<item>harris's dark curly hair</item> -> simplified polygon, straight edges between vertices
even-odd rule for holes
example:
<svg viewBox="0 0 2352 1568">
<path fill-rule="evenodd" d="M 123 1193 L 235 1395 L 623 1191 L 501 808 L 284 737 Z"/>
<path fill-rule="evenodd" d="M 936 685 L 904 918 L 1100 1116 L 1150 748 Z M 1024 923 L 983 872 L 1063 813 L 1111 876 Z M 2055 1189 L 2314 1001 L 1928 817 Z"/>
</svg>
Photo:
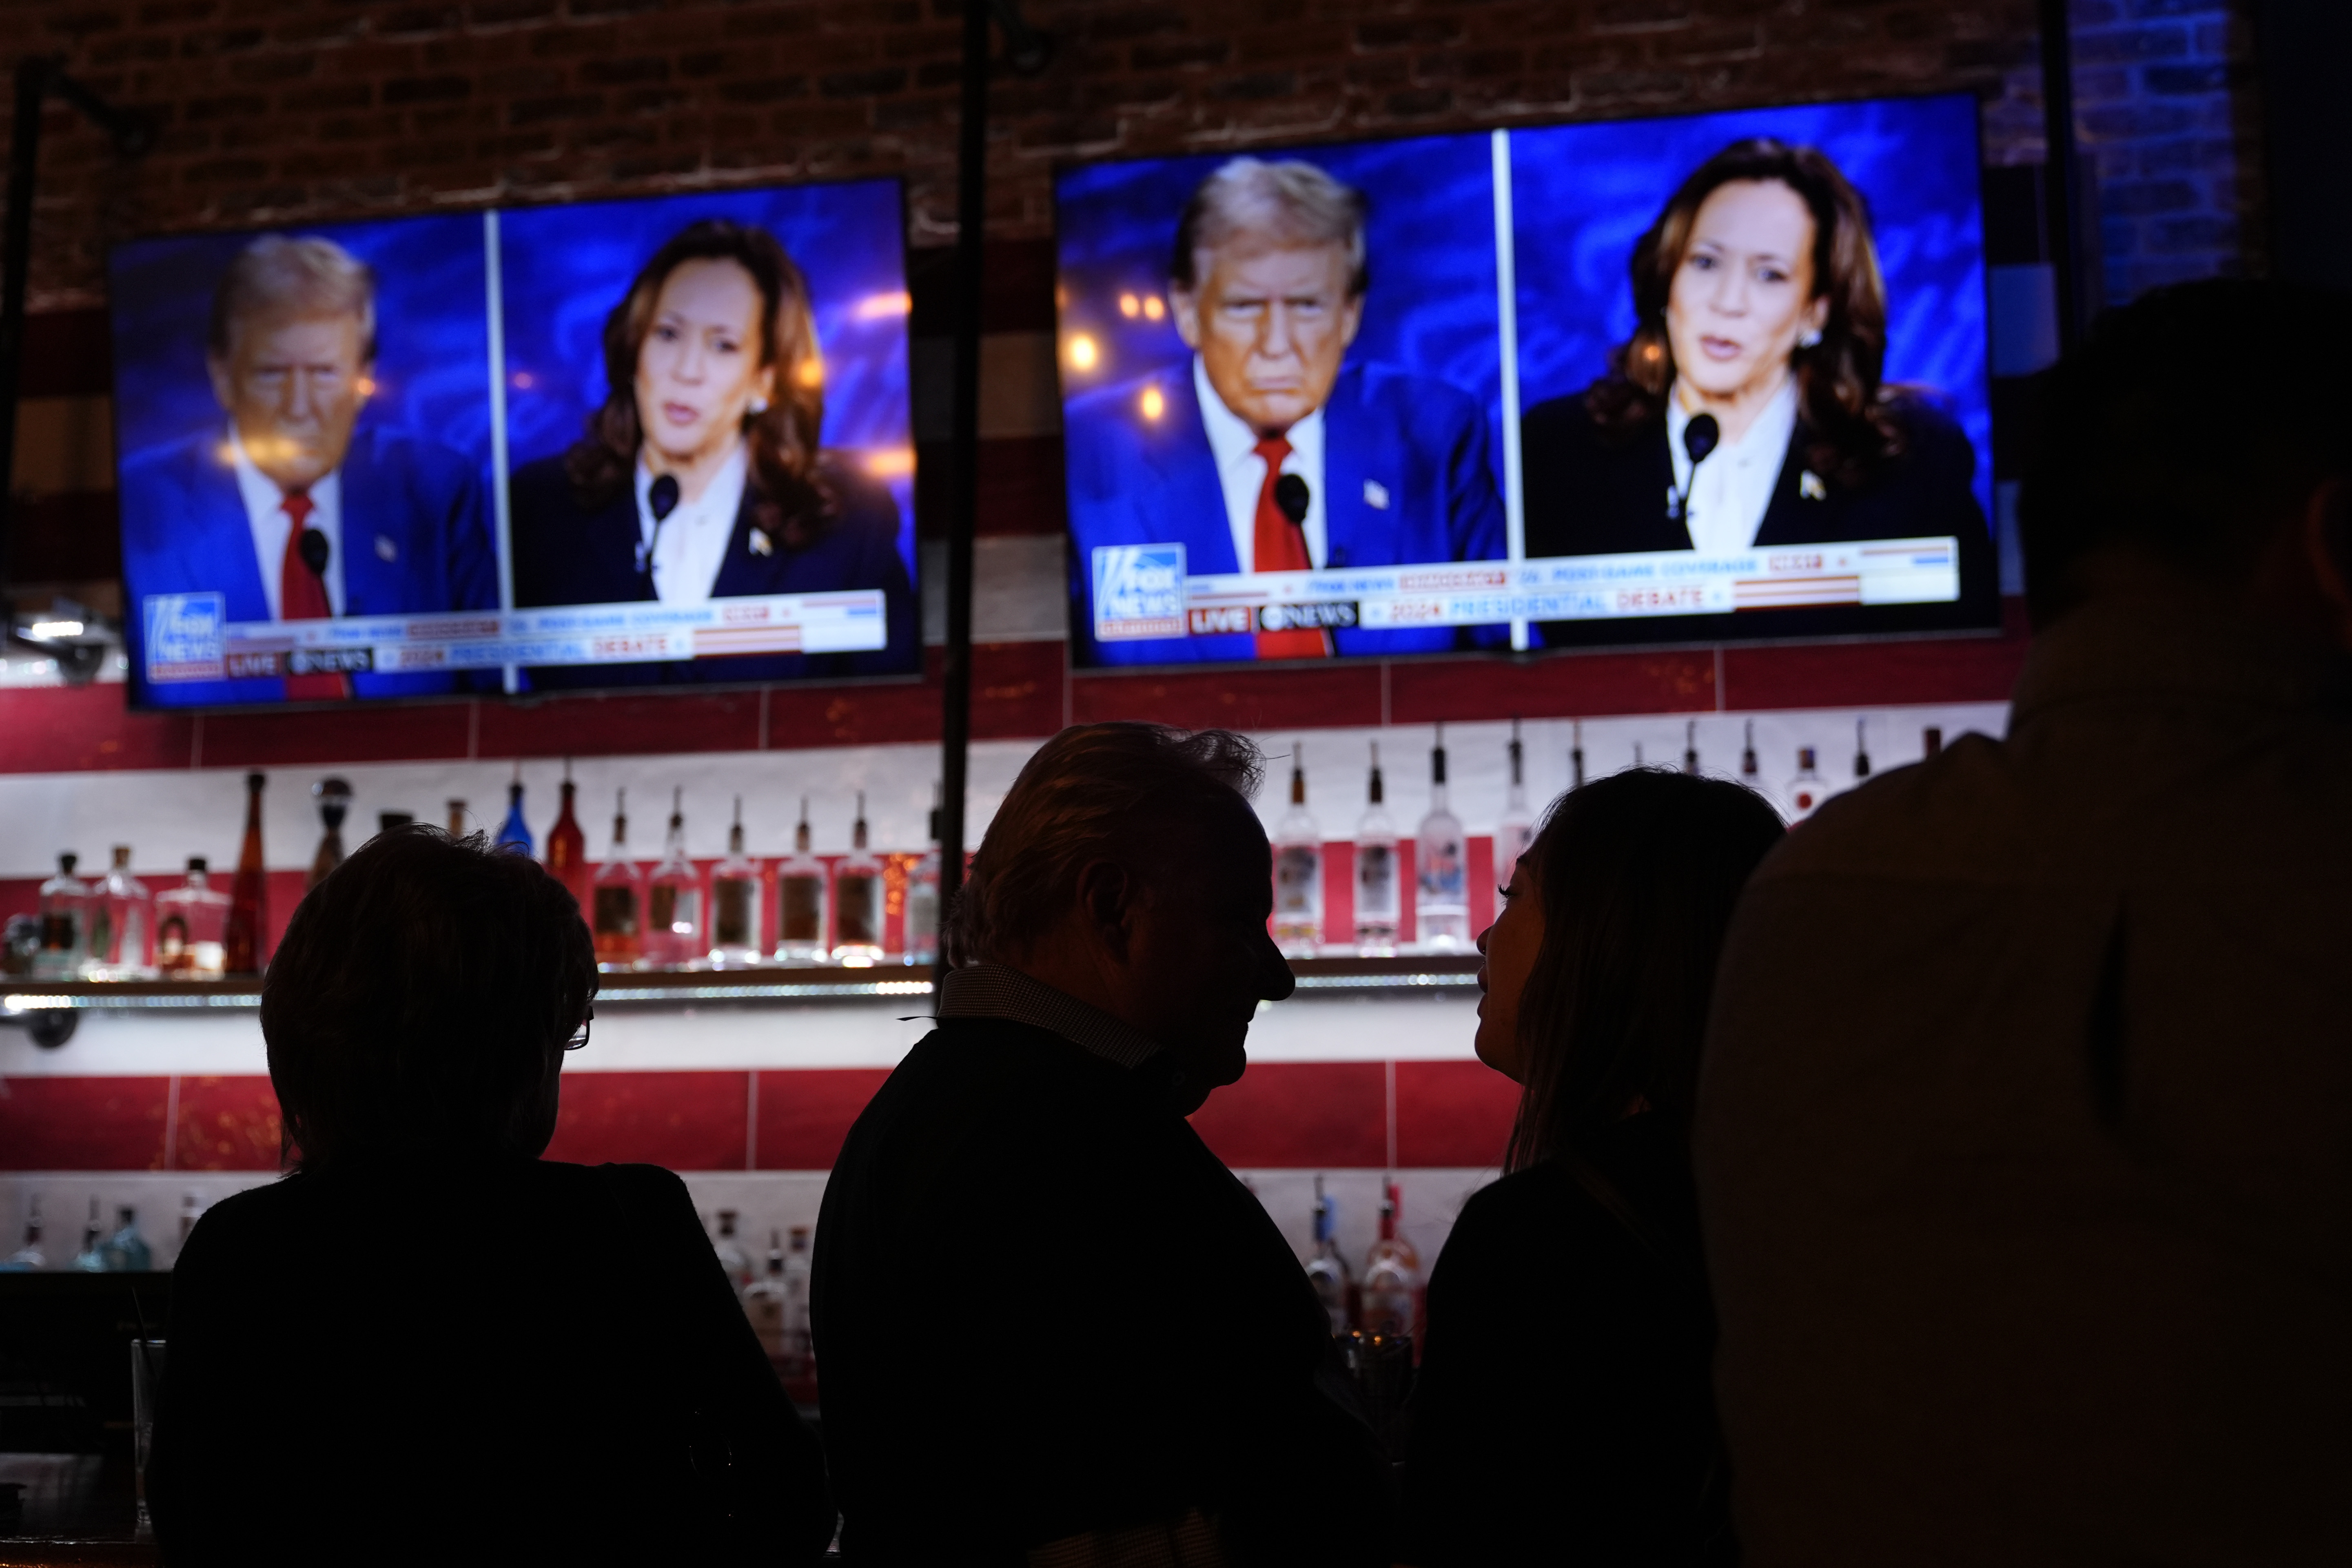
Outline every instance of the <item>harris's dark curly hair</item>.
<svg viewBox="0 0 2352 1568">
<path fill-rule="evenodd" d="M 640 356 L 663 286 L 677 267 L 694 260 L 726 260 L 741 267 L 759 290 L 761 367 L 773 369 L 775 392 L 769 407 L 744 419 L 755 519 L 791 549 L 802 548 L 822 534 L 835 514 L 837 500 L 819 462 L 824 382 L 806 278 L 773 235 L 762 227 L 709 218 L 690 225 L 668 240 L 646 265 L 605 321 L 604 347 L 608 390 L 605 403 L 588 417 L 584 437 L 566 454 L 566 471 L 583 509 L 599 510 L 628 487 L 644 430 L 633 391 Z"/>
<path fill-rule="evenodd" d="M 1632 338 L 1611 352 L 1609 373 L 1587 388 L 1585 403 L 1598 427 L 1626 438 L 1661 418 L 1676 371 L 1665 319 L 1674 279 L 1685 258 L 1699 208 L 1718 187 L 1736 182 L 1779 183 L 1801 197 L 1813 218 L 1813 293 L 1828 306 L 1819 342 L 1791 356 L 1802 419 L 1811 436 L 1807 465 L 1833 484 L 1856 486 L 1905 451 L 1897 397 L 1882 382 L 1887 332 L 1885 291 L 1865 200 L 1831 160 L 1816 148 L 1753 137 L 1726 146 L 1688 176 L 1634 248 L 1630 271 L 1638 325 Z"/>
</svg>

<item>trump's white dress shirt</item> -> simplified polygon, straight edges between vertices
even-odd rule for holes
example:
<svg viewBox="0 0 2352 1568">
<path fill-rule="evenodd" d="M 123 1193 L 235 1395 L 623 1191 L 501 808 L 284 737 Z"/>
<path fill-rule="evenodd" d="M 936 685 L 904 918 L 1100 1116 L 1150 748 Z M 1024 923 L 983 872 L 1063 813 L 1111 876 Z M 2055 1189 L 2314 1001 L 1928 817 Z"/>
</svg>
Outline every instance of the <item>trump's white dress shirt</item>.
<svg viewBox="0 0 2352 1568">
<path fill-rule="evenodd" d="M 1217 467 L 1239 571 L 1255 572 L 1255 550 L 1257 505 L 1266 476 L 1266 462 L 1255 451 L 1261 438 L 1255 428 L 1226 407 L 1208 379 L 1198 355 L 1193 361 L 1193 378 L 1206 435 Z M 1328 562 L 1324 497 L 1324 424 L 1319 406 L 1283 433 L 1292 449 L 1282 464 L 1282 472 L 1298 476 L 1308 486 L 1308 505 L 1301 527 L 1310 561 L 1318 569 Z"/>
<path fill-rule="evenodd" d="M 247 514 L 271 621 L 282 621 L 281 573 L 292 519 L 285 508 L 287 493 L 255 465 L 234 427 L 227 437 L 235 476 Z M 340 501 L 340 466 L 311 486 L 307 492 L 312 508 L 305 526 L 321 532 L 329 544 L 329 558 L 322 578 L 330 607 L 336 616 L 344 614 L 343 560 Z"/>
</svg>

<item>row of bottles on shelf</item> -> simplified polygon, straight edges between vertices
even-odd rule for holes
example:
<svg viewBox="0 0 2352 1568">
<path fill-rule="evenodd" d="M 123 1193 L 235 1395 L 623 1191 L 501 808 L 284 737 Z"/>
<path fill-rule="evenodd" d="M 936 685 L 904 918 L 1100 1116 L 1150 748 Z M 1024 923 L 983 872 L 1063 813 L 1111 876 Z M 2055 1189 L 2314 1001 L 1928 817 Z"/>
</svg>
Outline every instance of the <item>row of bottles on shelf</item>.
<svg viewBox="0 0 2352 1568">
<path fill-rule="evenodd" d="M 1412 1340 L 1419 1326 L 1426 1285 L 1417 1252 L 1398 1228 L 1402 1190 L 1392 1179 L 1383 1178 L 1378 1232 L 1360 1275 L 1351 1270 L 1336 1240 L 1336 1203 L 1326 1196 L 1322 1176 L 1314 1179 L 1313 1232 L 1314 1250 L 1305 1268 L 1336 1338 L 1356 1333 L 1389 1340 Z"/>
<path fill-rule="evenodd" d="M 127 1205 L 118 1207 L 114 1229 L 109 1233 L 102 1225 L 100 1199 L 93 1196 L 79 1250 L 68 1255 L 46 1243 L 40 1196 L 37 1192 L 28 1197 L 23 1245 L 0 1261 L 0 1271 L 17 1272 L 65 1270 L 85 1272 L 144 1272 L 155 1268 L 152 1249 L 139 1229 L 136 1207 Z M 184 1247 L 204 1207 L 194 1193 L 184 1196 L 177 1239 Z"/>
<path fill-rule="evenodd" d="M 788 1244 L 782 1229 L 772 1229 L 764 1270 L 755 1271 L 752 1260 L 737 1237 L 739 1212 L 733 1209 L 718 1210 L 714 1251 L 760 1342 L 793 1398 L 805 1405 L 816 1403 L 816 1373 L 810 1319 L 811 1231 L 807 1226 L 790 1227 Z"/>
</svg>

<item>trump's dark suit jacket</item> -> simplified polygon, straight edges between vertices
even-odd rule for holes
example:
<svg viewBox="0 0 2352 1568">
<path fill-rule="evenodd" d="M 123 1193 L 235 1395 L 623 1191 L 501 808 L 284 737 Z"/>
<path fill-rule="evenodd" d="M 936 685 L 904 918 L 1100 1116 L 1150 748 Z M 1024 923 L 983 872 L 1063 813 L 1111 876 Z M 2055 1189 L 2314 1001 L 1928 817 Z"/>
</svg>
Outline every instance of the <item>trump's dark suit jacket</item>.
<svg viewBox="0 0 2352 1568">
<path fill-rule="evenodd" d="M 1475 399 L 1454 386 L 1380 365 L 1354 364 L 1343 369 L 1324 408 L 1323 505 L 1329 570 L 1503 559 L 1507 554 L 1506 517 L 1490 464 L 1486 420 Z M 1160 418 L 1141 417 L 1141 382 L 1089 393 L 1070 404 L 1066 431 L 1072 552 L 1073 632 L 1092 662 L 1112 664 L 1254 659 L 1255 643 L 1246 634 L 1097 643 L 1088 605 L 1094 548 L 1106 545 L 1181 543 L 1192 576 L 1239 571 L 1224 497 L 1189 364 L 1153 382 L 1164 402 Z M 1442 628 L 1402 630 L 1341 629 L 1334 634 L 1339 653 L 1380 654 L 1442 651 L 1507 639 Z"/>
<path fill-rule="evenodd" d="M 495 549 L 485 512 L 485 486 L 474 464 L 454 450 L 409 433 L 370 423 L 363 418 L 339 468 L 343 612 L 345 617 L 490 609 L 499 602 Z M 212 706 L 282 701 L 284 681 L 266 678 L 146 684 L 142 601 L 150 596 L 220 592 L 229 622 L 269 620 L 264 577 L 234 468 L 220 458 L 223 433 L 211 431 L 139 455 L 123 465 L 120 497 L 131 677 L 137 700 L 164 706 Z M 355 697 L 436 695 L 471 686 L 496 690 L 500 678 L 495 670 L 478 677 L 436 674 L 359 674 L 350 678 Z"/>
<path fill-rule="evenodd" d="M 918 667 L 917 609 L 906 567 L 898 549 L 898 512 L 888 490 L 845 465 L 825 460 L 824 471 L 836 498 L 837 513 L 813 541 L 796 549 L 772 536 L 767 554 L 753 549 L 754 496 L 748 486 L 711 596 L 719 599 L 880 588 L 885 595 L 889 643 L 882 649 L 857 653 L 757 654 L 698 660 L 531 668 L 525 674 L 533 689 L 699 682 L 744 682 L 813 676 L 904 673 Z M 561 454 L 525 465 L 513 472 L 510 486 L 515 602 L 519 608 L 620 603 L 656 599 L 651 575 L 635 570 L 640 527 L 633 488 L 625 487 L 601 507 L 584 508 L 576 497 Z"/>
</svg>

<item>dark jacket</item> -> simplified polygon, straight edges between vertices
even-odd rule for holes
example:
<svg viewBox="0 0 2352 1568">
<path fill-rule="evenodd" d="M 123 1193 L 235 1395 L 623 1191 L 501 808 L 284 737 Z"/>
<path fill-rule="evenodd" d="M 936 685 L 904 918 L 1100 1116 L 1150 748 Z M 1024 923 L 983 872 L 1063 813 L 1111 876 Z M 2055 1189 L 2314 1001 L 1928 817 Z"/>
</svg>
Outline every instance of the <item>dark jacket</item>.
<svg viewBox="0 0 2352 1568">
<path fill-rule="evenodd" d="M 1045 1030 L 1008 1021 L 957 1017 L 918 1043 L 859 1117 L 828 1180 L 816 1241 L 813 1301 L 828 1450 L 852 1561 L 883 1564 L 1022 1564 L 1028 1548 L 1075 1535 L 1171 1519 L 1196 1506 L 1216 1518 L 1228 1550 L 1244 1564 L 1386 1564 L 1386 1505 L 1380 1458 L 1340 1370 L 1321 1310 L 1290 1248 L 1254 1197 L 1207 1149 L 1171 1102 L 1165 1057 L 1129 1071 Z"/>
<path fill-rule="evenodd" d="M 740 682 L 914 672 L 919 666 L 918 612 L 904 559 L 898 552 L 899 517 L 893 496 L 872 479 L 828 458 L 823 467 L 838 507 L 812 541 L 796 549 L 768 533 L 765 550 L 755 547 L 754 494 L 748 485 L 711 596 L 728 598 L 877 589 L 884 592 L 889 642 L 881 650 L 814 654 L 772 653 L 646 663 L 533 668 L 526 673 L 533 689 L 701 682 Z M 520 608 L 625 603 L 656 599 L 651 574 L 636 570 L 640 529 L 634 490 L 625 484 L 610 502 L 592 511 L 580 506 L 561 455 L 525 464 L 512 474 L 510 486 L 515 604 Z"/>
<path fill-rule="evenodd" d="M 1412 1399 L 1406 1467 L 1406 1560 L 1423 1568 L 1507 1568 L 1526 1563 L 1715 1565 L 1735 1562 L 1710 1377 L 1715 1326 L 1699 1256 L 1699 1228 L 1688 1150 L 1661 1116 L 1645 1113 L 1617 1124 L 1589 1159 L 1622 1214 L 1558 1160 L 1512 1174 L 1476 1194 L 1464 1208 L 1433 1270 L 1428 1291 L 1424 1355 Z"/>
<path fill-rule="evenodd" d="M 297 1176 L 216 1204 L 195 1227 L 174 1271 L 165 1388 L 148 1484 L 160 1542 L 173 1565 L 390 1562 L 807 1563 L 823 1554 L 834 1527 L 817 1440 L 794 1412 L 739 1306 L 681 1182 L 656 1167 L 518 1162 L 473 1170 Z"/>
</svg>

